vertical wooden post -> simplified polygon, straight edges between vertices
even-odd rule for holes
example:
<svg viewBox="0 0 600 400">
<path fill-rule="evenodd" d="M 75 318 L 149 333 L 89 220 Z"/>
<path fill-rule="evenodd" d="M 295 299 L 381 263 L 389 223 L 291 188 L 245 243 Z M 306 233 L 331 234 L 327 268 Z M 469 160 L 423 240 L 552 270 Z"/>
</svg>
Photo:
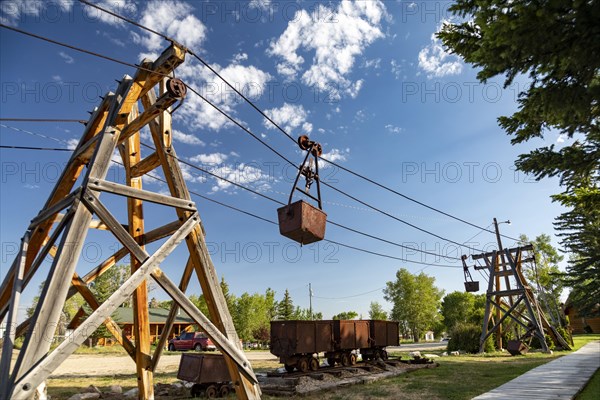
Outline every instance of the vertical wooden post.
<svg viewBox="0 0 600 400">
<path fill-rule="evenodd" d="M 132 297 L 133 309 L 133 334 L 135 338 L 136 360 L 136 365 L 138 384 L 138 399 L 143 400 L 154 398 L 153 385 L 153 374 L 150 368 L 151 360 L 151 346 L 148 310 L 148 304 L 147 281 L 145 281 L 135 290 Z M 142 177 L 132 177 L 131 169 L 141 161 L 139 132 L 136 132 L 125 141 L 124 148 L 122 152 L 126 175 L 126 184 L 136 189 L 142 189 Z M 144 222 L 143 201 L 137 198 L 129 197 L 127 201 L 128 207 L 128 215 L 129 233 L 143 249 Z M 132 274 L 141 266 L 140 262 L 134 257 L 130 257 Z M 130 122 L 138 116 L 137 104 L 133 105 L 129 118 Z"/>
<path fill-rule="evenodd" d="M 498 250 L 495 257 L 495 263 L 494 267 L 495 277 L 495 291 L 499 292 L 501 291 L 500 268 L 500 264 L 501 260 L 500 256 L 501 250 Z M 499 324 L 497 330 L 497 346 L 500 351 L 503 345 L 502 336 L 502 324 Z M 499 307 L 496 307 L 496 323 L 501 320 L 502 314 L 501 316 L 501 311 Z M 496 303 L 499 304 L 501 303 L 502 297 L 498 295 L 495 298 Z"/>
</svg>

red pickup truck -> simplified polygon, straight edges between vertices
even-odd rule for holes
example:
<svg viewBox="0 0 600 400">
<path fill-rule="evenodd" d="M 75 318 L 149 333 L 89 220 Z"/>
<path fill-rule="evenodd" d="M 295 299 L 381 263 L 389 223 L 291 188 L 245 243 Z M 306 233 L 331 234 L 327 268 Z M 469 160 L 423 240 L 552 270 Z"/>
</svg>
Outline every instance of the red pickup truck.
<svg viewBox="0 0 600 400">
<path fill-rule="evenodd" d="M 169 341 L 168 348 L 170 351 L 185 350 L 207 351 L 208 350 L 212 351 L 216 350 L 216 347 L 208 336 L 203 332 L 184 332 L 179 336 Z"/>
</svg>

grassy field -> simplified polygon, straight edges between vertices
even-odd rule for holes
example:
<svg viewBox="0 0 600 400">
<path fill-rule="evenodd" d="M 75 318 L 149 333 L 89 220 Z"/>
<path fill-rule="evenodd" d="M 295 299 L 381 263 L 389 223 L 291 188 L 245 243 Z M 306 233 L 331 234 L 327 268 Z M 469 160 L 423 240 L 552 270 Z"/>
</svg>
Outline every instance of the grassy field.
<svg viewBox="0 0 600 400">
<path fill-rule="evenodd" d="M 399 398 L 408 399 L 437 399 L 466 400 L 490 390 L 540 365 L 571 352 L 558 351 L 553 354 L 531 353 L 525 356 L 512 357 L 506 353 L 495 353 L 483 355 L 469 355 L 453 357 L 441 357 L 435 360 L 440 364 L 438 368 L 421 370 L 370 384 L 345 387 L 311 396 L 305 399 L 344 400 L 391 399 Z M 137 386 L 135 376 L 71 379 L 52 379 L 48 380 L 49 392 L 53 399 L 65 399 L 91 384 L 103 389 L 115 384 L 121 385 L 125 391 Z M 583 400 L 598 399 L 597 395 L 600 391 L 600 376 L 598 371 L 578 399 Z M 600 335 L 582 335 L 574 337 L 576 350 L 592 340 L 600 340 Z M 252 364 L 256 372 L 271 370 L 279 366 L 276 362 L 265 361 Z M 169 383 L 177 381 L 176 374 L 156 374 L 154 382 Z M 399 355 L 408 358 L 408 354 L 402 352 L 392 355 Z M 266 395 L 262 397 L 267 400 L 277 398 Z M 441 354 L 435 352 L 430 354 Z"/>
</svg>

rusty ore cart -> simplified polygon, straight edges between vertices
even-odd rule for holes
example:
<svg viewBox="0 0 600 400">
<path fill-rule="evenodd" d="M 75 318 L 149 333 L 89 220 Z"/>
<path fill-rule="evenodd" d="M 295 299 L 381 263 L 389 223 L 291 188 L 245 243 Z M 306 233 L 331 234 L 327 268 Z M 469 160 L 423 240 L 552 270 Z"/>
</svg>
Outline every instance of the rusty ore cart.
<svg viewBox="0 0 600 400">
<path fill-rule="evenodd" d="M 271 321 L 271 340 L 270 349 L 271 353 L 279 357 L 280 361 L 288 372 L 292 372 L 295 368 L 303 372 L 310 370 L 318 370 L 319 364 L 318 353 L 324 353 L 329 365 L 332 366 L 338 363 L 344 366 L 355 365 L 359 349 L 364 359 L 387 358 L 386 346 L 399 344 L 398 322 L 367 320 L 334 320 L 312 321 Z"/>
<path fill-rule="evenodd" d="M 191 397 L 199 397 L 203 395 L 209 398 L 226 397 L 232 391 L 231 378 L 224 359 L 222 355 L 218 354 L 202 354 L 184 353 L 181 358 L 178 371 L 177 378 L 186 381 L 195 383 L 191 389 Z"/>
<path fill-rule="evenodd" d="M 380 358 L 386 360 L 388 356 L 386 349 L 387 346 L 399 346 L 399 326 L 398 322 L 377 320 L 370 320 L 369 323 L 370 327 L 369 346 L 360 350 L 363 360 L 368 360 Z"/>
</svg>

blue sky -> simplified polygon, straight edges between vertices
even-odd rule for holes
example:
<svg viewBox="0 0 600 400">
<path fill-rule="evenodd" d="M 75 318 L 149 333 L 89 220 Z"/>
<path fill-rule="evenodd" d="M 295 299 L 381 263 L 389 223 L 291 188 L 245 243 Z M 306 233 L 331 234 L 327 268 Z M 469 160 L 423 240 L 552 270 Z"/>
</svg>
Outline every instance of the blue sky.
<svg viewBox="0 0 600 400">
<path fill-rule="evenodd" d="M 540 145 L 563 142 L 562 138 L 550 132 L 545 139 L 514 147 L 495 119 L 517 110 L 516 96 L 527 84 L 523 78 L 504 90 L 501 79 L 478 84 L 475 70 L 444 50 L 433 34 L 452 16 L 447 10 L 451 3 L 402 1 L 284 2 L 257 0 L 249 2 L 190 2 L 176 1 L 142 2 L 105 0 L 100 4 L 172 37 L 193 49 L 292 135 L 308 134 L 323 145 L 326 157 L 424 203 L 487 228 L 494 218 L 513 221 L 500 227 L 507 236 L 550 234 L 556 246 L 552 221 L 562 211 L 548 196 L 561 191 L 556 180 L 537 182 L 513 168 L 518 155 Z M 218 273 L 226 278 L 233 293 L 275 291 L 279 299 L 287 287 L 296 305 L 309 307 L 308 284 L 313 283 L 313 308 L 327 316 L 352 309 L 366 317 L 371 300 L 391 309 L 380 291 L 401 267 L 435 276 L 437 286 L 448 292 L 463 289 L 462 269 L 402 262 L 322 242 L 301 248 L 279 235 L 277 227 L 195 197 L 207 232 L 207 239 Z M 0 29 L 1 118 L 87 118 L 100 99 L 125 74 L 134 75 L 134 69 Z M 185 102 L 174 114 L 174 145 L 181 158 L 282 201 L 287 201 L 294 172 L 278 157 L 189 92 Z M 135 64 L 145 57 L 155 58 L 169 44 L 159 37 L 77 3 L 69 2 L 2 2 L 2 23 Z M 2 255 L 0 277 L 6 275 L 26 226 L 43 205 L 68 157 L 68 152 L 1 150 L 0 206 Z M 456 242 L 470 241 L 472 247 L 494 250 L 494 236 L 386 192 L 331 165 L 322 169 L 322 180 L 394 216 Z M 366 233 L 419 249 L 456 257 L 469 252 L 378 213 L 323 186 L 324 208 L 330 219 Z M 199 90 L 285 156 L 300 164 L 302 156 L 297 147 L 190 56 L 176 75 Z M 80 124 L 1 122 L 1 145 L 56 147 L 73 146 L 83 130 Z M 278 205 L 184 166 L 189 189 L 275 221 Z M 424 255 L 367 238 L 328 225 L 327 239 L 413 261 L 458 266 L 457 261 Z M 91 232 L 77 272 L 84 273 L 115 251 L 116 240 L 104 232 Z M 151 229 L 176 217 L 173 212 L 148 205 L 145 224 Z M 166 260 L 162 268 L 177 281 L 186 259 L 183 247 Z M 126 220 L 123 200 L 102 196 L 121 221 Z M 25 306 L 38 291 L 39 275 L 23 294 Z M 148 178 L 144 188 L 164 193 L 165 186 Z M 125 175 L 115 165 L 107 178 L 122 182 Z M 165 295 L 157 288 L 149 296 L 164 299 Z M 200 293 L 196 283 L 187 292 Z"/>
</svg>

